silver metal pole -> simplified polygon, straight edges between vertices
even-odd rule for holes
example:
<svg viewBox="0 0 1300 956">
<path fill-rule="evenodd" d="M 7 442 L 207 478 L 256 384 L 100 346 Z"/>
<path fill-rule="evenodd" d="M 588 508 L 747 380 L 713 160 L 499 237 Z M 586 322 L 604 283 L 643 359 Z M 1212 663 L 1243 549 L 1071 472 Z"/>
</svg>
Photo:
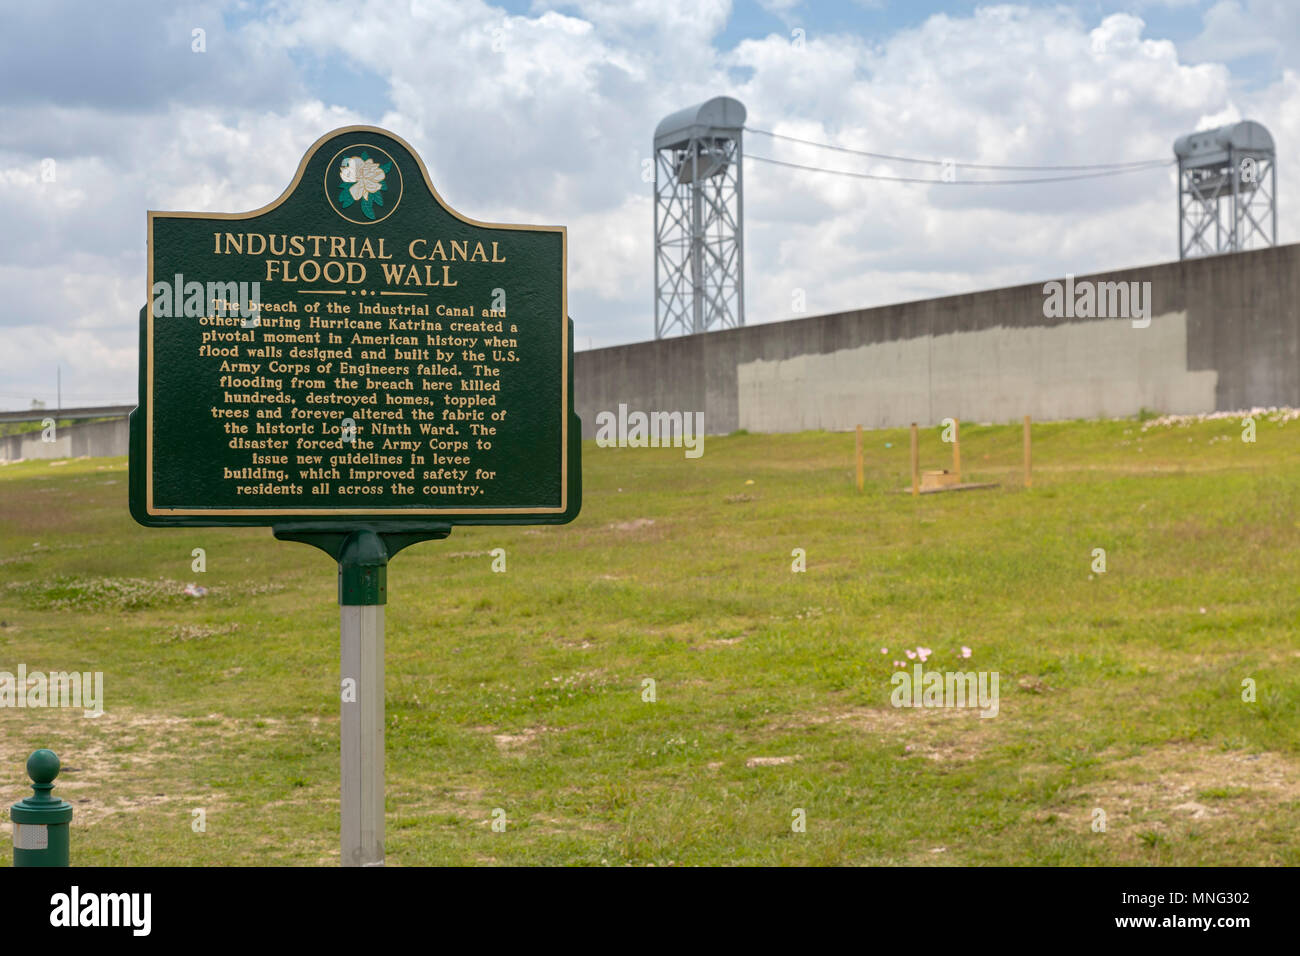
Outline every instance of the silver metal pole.
<svg viewBox="0 0 1300 956">
<path fill-rule="evenodd" d="M 1187 258 L 1184 236 L 1184 221 L 1185 217 L 1184 204 L 1184 174 L 1180 158 L 1178 177 L 1178 229 L 1179 259 Z"/>
<path fill-rule="evenodd" d="M 382 866 L 384 862 L 384 605 L 341 605 L 341 796 L 341 860 L 343 866 Z"/>
<path fill-rule="evenodd" d="M 659 179 L 661 158 L 660 151 L 656 145 L 654 153 L 654 298 L 655 339 L 663 338 L 664 323 L 661 319 L 661 291 L 659 275 L 659 264 L 661 244 L 660 221 L 660 205 L 661 199 Z"/>
<path fill-rule="evenodd" d="M 1232 178 L 1233 189 L 1232 198 L 1232 221 L 1231 243 L 1233 252 L 1241 251 L 1239 196 L 1240 170 L 1239 166 L 1240 162 L 1235 151 L 1229 149 L 1229 171 Z"/>
<path fill-rule="evenodd" d="M 736 251 L 737 326 L 745 326 L 744 307 L 744 238 L 743 217 L 744 207 L 743 184 L 743 132 L 738 131 L 735 142 L 736 202 L 737 206 L 735 243 Z"/>
<path fill-rule="evenodd" d="M 703 309 L 704 294 L 702 201 L 699 162 L 701 145 L 698 139 L 692 138 L 691 144 L 692 154 L 692 180 L 691 187 L 692 209 L 691 234 L 691 262 L 693 295 L 692 304 L 692 333 L 698 333 L 706 330 Z"/>
</svg>

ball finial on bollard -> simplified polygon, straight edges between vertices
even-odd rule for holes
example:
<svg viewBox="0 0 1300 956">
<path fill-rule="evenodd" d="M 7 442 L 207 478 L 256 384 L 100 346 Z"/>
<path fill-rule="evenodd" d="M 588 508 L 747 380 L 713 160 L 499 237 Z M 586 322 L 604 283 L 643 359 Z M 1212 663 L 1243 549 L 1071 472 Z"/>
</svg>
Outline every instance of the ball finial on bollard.
<svg viewBox="0 0 1300 956">
<path fill-rule="evenodd" d="M 27 773 L 34 784 L 47 786 L 52 785 L 60 770 L 61 765 L 58 757 L 52 750 L 42 748 L 35 751 L 29 756 L 26 765 Z"/>
</svg>

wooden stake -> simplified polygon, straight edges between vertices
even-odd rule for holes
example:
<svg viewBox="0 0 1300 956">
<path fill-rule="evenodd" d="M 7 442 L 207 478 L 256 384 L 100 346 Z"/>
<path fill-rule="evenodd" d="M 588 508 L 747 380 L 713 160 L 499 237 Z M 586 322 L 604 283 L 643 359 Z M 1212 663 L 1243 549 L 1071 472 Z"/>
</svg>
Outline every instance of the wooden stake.
<svg viewBox="0 0 1300 956">
<path fill-rule="evenodd" d="M 960 449 L 959 426 L 959 420 L 953 419 L 953 470 L 956 476 L 957 484 L 961 484 L 961 466 Z"/>
<path fill-rule="evenodd" d="M 856 479 L 857 489 L 860 494 L 863 490 L 864 482 L 863 448 L 862 435 L 862 425 L 856 426 Z"/>
<path fill-rule="evenodd" d="M 912 495 L 915 496 L 919 495 L 920 476 L 919 461 L 918 427 L 915 422 L 911 424 L 911 460 L 912 482 Z"/>
<path fill-rule="evenodd" d="M 1023 438 L 1024 460 L 1024 484 L 1026 488 L 1032 487 L 1031 462 L 1031 416 L 1025 415 L 1023 419 Z"/>
</svg>

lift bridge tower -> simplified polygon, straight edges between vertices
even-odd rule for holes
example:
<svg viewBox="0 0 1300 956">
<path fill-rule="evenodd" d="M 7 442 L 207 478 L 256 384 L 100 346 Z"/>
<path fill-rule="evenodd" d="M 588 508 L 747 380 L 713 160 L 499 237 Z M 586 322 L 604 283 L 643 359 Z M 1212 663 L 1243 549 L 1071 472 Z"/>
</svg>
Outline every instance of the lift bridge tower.
<svg viewBox="0 0 1300 956">
<path fill-rule="evenodd" d="M 742 133 L 747 114 L 744 105 L 731 97 L 717 97 L 665 117 L 655 129 L 655 339 L 674 334 L 689 334 L 744 325 Z"/>
<path fill-rule="evenodd" d="M 1276 246 L 1276 158 L 1274 142 L 1266 128 L 1257 122 L 1243 121 L 1226 126 L 1185 135 L 1176 140 L 1174 150 L 1179 166 L 1179 236 L 1180 258 L 1242 251 L 1257 246 Z"/>
</svg>

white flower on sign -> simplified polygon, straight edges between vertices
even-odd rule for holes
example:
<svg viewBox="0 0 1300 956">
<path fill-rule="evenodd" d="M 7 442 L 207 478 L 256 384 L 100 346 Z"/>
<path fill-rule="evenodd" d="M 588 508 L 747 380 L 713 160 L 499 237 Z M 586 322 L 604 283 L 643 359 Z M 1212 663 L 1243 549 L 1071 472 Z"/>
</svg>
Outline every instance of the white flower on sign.
<svg viewBox="0 0 1300 956">
<path fill-rule="evenodd" d="M 351 184 L 348 190 L 354 201 L 363 201 L 373 194 L 380 191 L 386 174 L 383 168 L 372 159 L 352 156 L 343 160 L 340 170 L 340 178 L 345 183 Z"/>
<path fill-rule="evenodd" d="M 342 212 L 355 205 L 367 220 L 377 221 L 377 207 L 385 207 L 384 193 L 391 188 L 388 179 L 394 164 L 382 154 L 377 159 L 372 157 L 366 149 L 359 149 L 358 154 L 344 156 L 341 151 L 338 155 L 341 159 L 336 167 L 339 179 L 334 183 L 327 183 L 327 190 L 341 215 L 353 222 L 360 222 L 355 211 L 348 213 Z M 400 192 L 400 175 L 396 185 Z"/>
</svg>

